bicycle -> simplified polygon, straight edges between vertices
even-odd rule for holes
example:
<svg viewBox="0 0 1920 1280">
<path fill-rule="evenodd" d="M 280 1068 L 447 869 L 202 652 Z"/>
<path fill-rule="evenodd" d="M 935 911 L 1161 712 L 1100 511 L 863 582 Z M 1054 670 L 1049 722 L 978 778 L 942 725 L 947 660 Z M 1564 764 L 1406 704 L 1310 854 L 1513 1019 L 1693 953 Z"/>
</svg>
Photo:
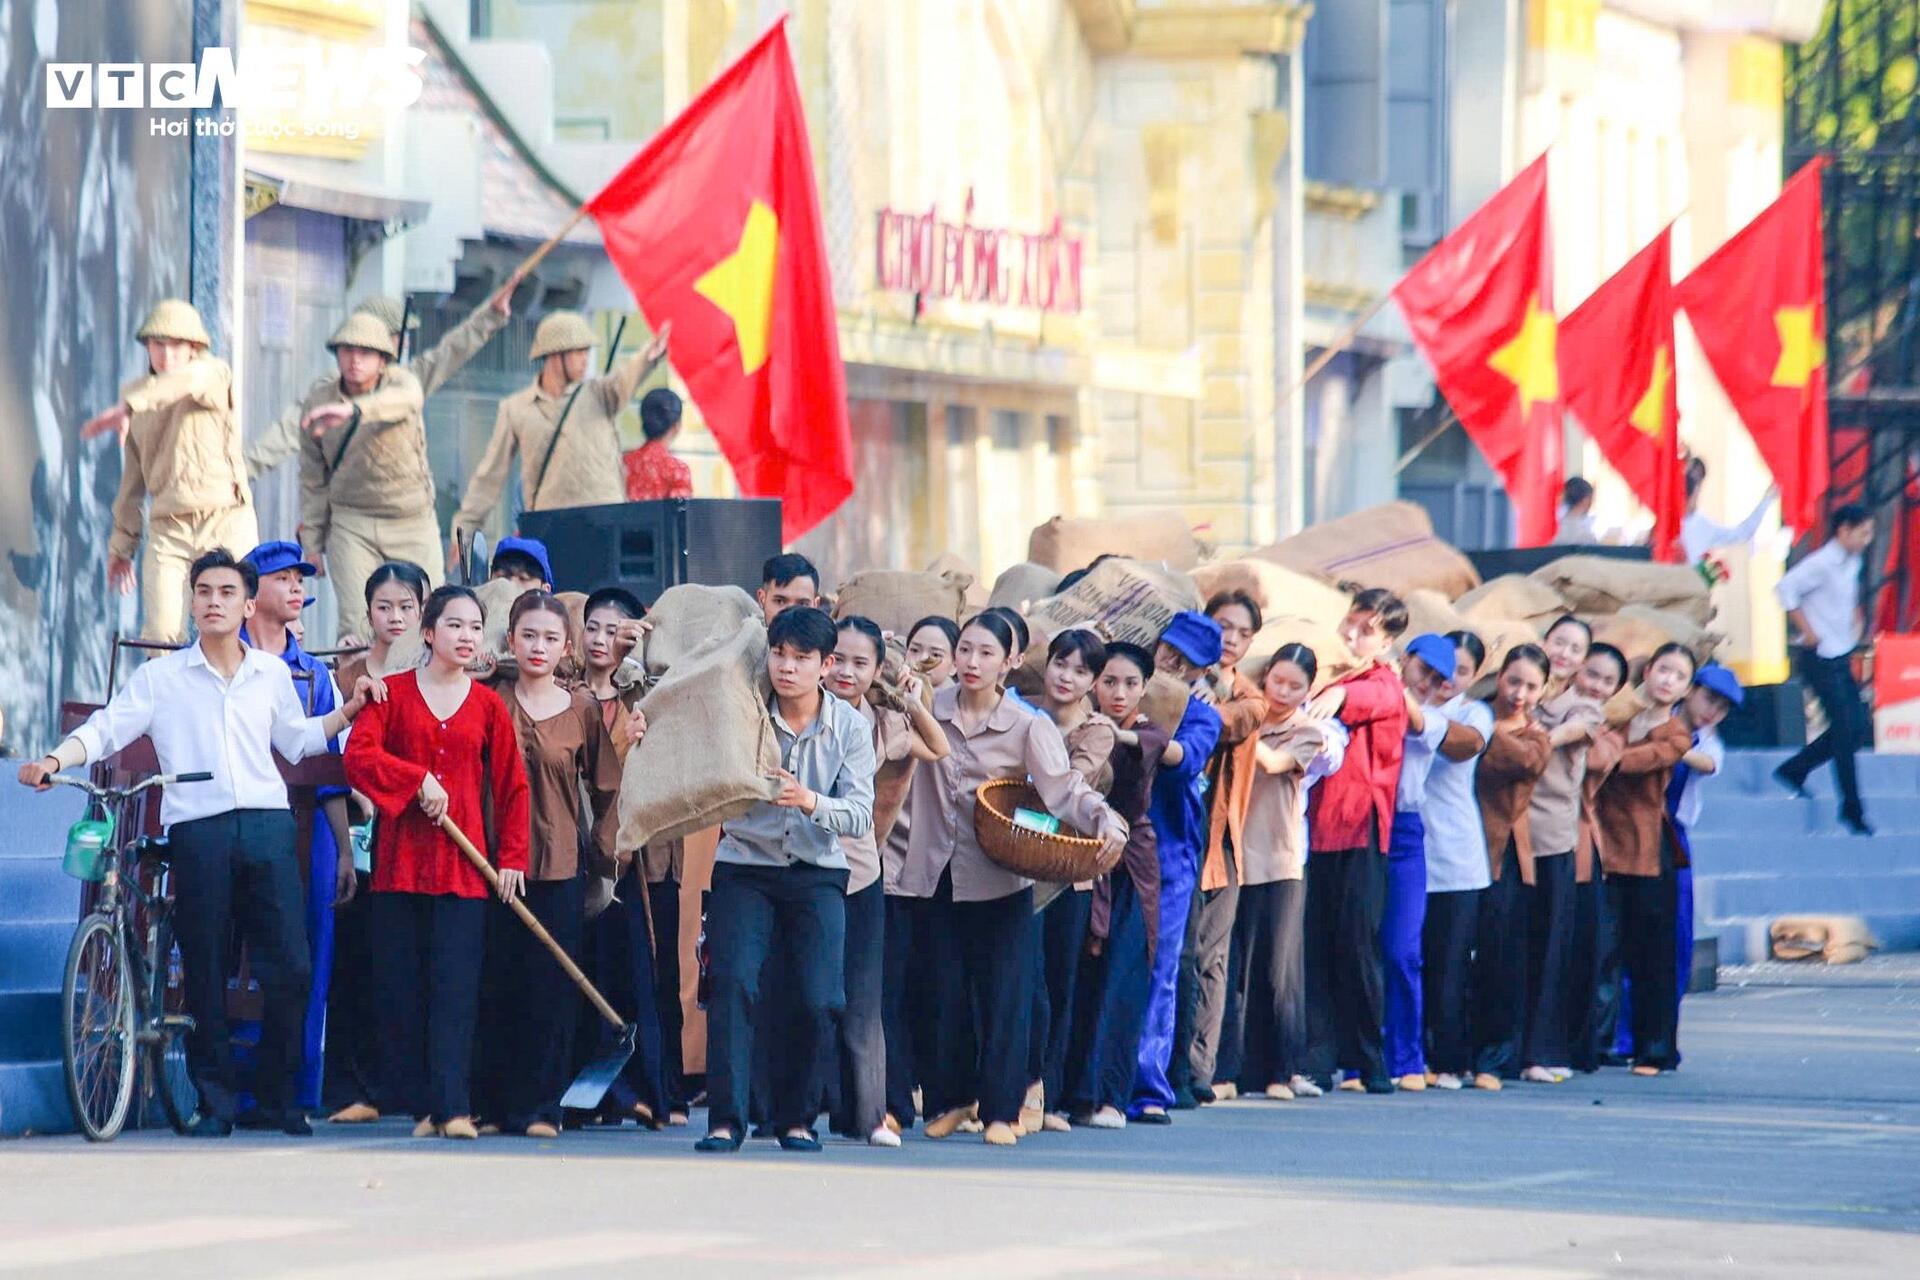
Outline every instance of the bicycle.
<svg viewBox="0 0 1920 1280">
<path fill-rule="evenodd" d="M 69 831 L 65 871 L 100 888 L 98 902 L 77 928 L 68 951 L 62 991 L 63 1059 L 68 1098 L 79 1128 L 90 1141 L 110 1141 L 120 1133 L 129 1112 L 137 1076 L 136 1053 L 145 1053 L 147 1095 L 156 1094 L 172 1129 L 184 1134 L 197 1119 L 199 1095 L 187 1071 L 184 1039 L 195 1023 L 186 1013 L 182 962 L 172 926 L 166 836 L 125 838 L 124 807 L 148 788 L 212 780 L 211 772 L 153 776 L 126 788 L 103 787 L 79 778 L 53 774 L 47 782 L 78 788 L 91 798 L 85 815 Z"/>
</svg>

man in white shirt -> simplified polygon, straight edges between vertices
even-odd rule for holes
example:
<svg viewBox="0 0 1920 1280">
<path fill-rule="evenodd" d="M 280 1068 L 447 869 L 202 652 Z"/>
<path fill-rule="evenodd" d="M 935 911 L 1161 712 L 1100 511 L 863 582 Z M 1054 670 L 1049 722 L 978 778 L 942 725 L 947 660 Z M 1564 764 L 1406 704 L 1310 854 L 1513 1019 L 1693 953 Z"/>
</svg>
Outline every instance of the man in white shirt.
<svg viewBox="0 0 1920 1280">
<path fill-rule="evenodd" d="M 1830 540 L 1783 575 L 1776 592 L 1793 626 L 1796 667 L 1820 702 L 1828 721 L 1827 731 L 1774 771 L 1775 779 L 1802 796 L 1806 777 L 1823 763 L 1832 762 L 1841 799 L 1840 822 L 1856 834 L 1871 835 L 1858 791 L 1853 754 L 1865 738 L 1865 712 L 1851 666 L 1851 655 L 1860 642 L 1864 624 L 1860 584 L 1864 553 L 1874 538 L 1874 520 L 1867 507 L 1848 503 L 1833 513 Z"/>
<path fill-rule="evenodd" d="M 1580 476 L 1567 477 L 1563 487 L 1558 528 L 1551 545 L 1560 546 L 1576 546 L 1595 545 L 1601 541 L 1592 513 L 1595 491 L 1591 482 Z"/>
<path fill-rule="evenodd" d="M 1686 473 L 1686 511 L 1681 528 L 1681 545 L 1688 564 L 1698 564 L 1710 551 L 1724 547 L 1750 544 L 1778 494 L 1777 487 L 1770 487 L 1743 521 L 1733 526 L 1723 525 L 1698 511 L 1700 491 L 1705 475 L 1705 467 L 1696 460 Z"/>
<path fill-rule="evenodd" d="M 188 1010 L 196 1022 L 188 1041 L 189 1069 L 202 1101 L 193 1136 L 225 1137 L 234 1129 L 239 1095 L 225 1012 L 228 947 L 237 922 L 263 995 L 264 1013 L 252 1087 L 258 1111 L 246 1120 L 296 1136 L 311 1135 L 307 1120 L 293 1105 L 294 1074 L 300 1063 L 303 1012 L 311 974 L 292 813 L 273 751 L 292 762 L 317 753 L 356 716 L 370 696 L 384 699 L 384 688 L 363 676 L 347 704 L 324 716 L 307 717 L 284 661 L 241 643 L 239 629 L 252 612 L 257 572 L 222 547 L 199 557 L 190 569 L 191 602 L 199 642 L 144 664 L 120 692 L 47 756 L 19 768 L 20 782 L 44 789 L 48 775 L 110 757 L 143 736 L 151 738 L 163 774 L 210 771 L 212 780 L 166 790 L 161 803 L 177 900 L 173 919 L 182 953 Z"/>
</svg>

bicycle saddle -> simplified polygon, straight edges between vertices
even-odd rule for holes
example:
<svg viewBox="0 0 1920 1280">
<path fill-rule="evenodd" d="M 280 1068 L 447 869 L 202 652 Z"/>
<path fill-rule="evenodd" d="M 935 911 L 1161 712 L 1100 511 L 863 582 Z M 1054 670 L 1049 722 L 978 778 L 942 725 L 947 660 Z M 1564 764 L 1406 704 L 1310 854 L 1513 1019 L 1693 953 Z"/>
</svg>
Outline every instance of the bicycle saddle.
<svg viewBox="0 0 1920 1280">
<path fill-rule="evenodd" d="M 143 835 L 134 842 L 133 850 L 136 857 L 141 860 L 148 860 L 164 863 L 168 861 L 170 856 L 170 847 L 167 835 Z"/>
</svg>

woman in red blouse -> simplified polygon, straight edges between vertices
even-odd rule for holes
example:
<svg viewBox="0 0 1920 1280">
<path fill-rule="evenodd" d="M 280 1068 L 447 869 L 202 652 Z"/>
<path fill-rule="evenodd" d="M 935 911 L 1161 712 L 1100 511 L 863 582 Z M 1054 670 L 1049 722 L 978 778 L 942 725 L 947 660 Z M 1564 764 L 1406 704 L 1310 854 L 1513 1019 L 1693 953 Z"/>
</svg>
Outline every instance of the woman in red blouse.
<svg viewBox="0 0 1920 1280">
<path fill-rule="evenodd" d="M 690 467 L 669 451 L 681 428 L 682 403 L 677 394 L 666 388 L 654 388 L 641 400 L 640 413 L 645 442 L 641 447 L 624 455 L 625 484 L 628 501 L 639 501 L 693 497 Z"/>
<path fill-rule="evenodd" d="M 379 816 L 370 907 L 380 987 L 383 1069 L 389 1096 L 410 1103 L 419 1119 L 414 1136 L 477 1137 L 469 1102 L 469 1078 L 484 945 L 486 882 L 438 824 L 444 814 L 484 852 L 492 840 L 502 900 L 522 894 L 529 861 L 529 787 L 512 719 L 498 694 L 471 681 L 465 670 L 483 643 L 483 610 L 475 594 L 464 587 L 445 586 L 428 597 L 420 622 L 431 657 L 424 668 L 398 673 L 388 681 L 389 699 L 358 721 L 344 754 L 348 782 L 371 800 Z M 484 817 L 490 799 L 493 819 L 491 836 Z"/>
</svg>

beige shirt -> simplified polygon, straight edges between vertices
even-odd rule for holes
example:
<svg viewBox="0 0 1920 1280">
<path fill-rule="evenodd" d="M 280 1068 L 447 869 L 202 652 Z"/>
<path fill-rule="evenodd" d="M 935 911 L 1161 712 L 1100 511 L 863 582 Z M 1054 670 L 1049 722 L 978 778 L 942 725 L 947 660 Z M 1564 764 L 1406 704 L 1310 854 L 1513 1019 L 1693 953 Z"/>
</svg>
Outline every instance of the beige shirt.
<svg viewBox="0 0 1920 1280">
<path fill-rule="evenodd" d="M 201 512 L 215 512 L 250 504 L 241 447 L 240 427 L 234 411 L 231 369 L 223 360 L 204 354 L 165 374 L 151 374 L 127 384 L 121 396 L 131 412 L 124 444 L 122 481 L 112 509 L 113 527 L 108 554 L 131 559 L 145 528 L 144 503 L 155 517 Z"/>
<path fill-rule="evenodd" d="M 1535 786 L 1531 802 L 1530 824 L 1536 857 L 1572 852 L 1577 847 L 1581 798 L 1590 739 L 1553 749 L 1546 769 Z M 1605 721 L 1601 705 L 1568 689 L 1541 704 L 1536 711 L 1536 722 L 1550 734 L 1569 723 L 1585 723 L 1596 729 Z"/>
<path fill-rule="evenodd" d="M 1304 817 L 1308 792 L 1307 766 L 1323 751 L 1326 740 L 1322 726 L 1297 714 L 1279 725 L 1262 727 L 1257 736 L 1261 742 L 1292 757 L 1300 768 L 1283 773 L 1269 773 L 1254 758 L 1247 761 L 1250 779 L 1246 813 L 1242 823 L 1243 841 L 1238 847 L 1242 887 L 1303 878 L 1306 858 Z"/>
<path fill-rule="evenodd" d="M 499 501 L 515 459 L 519 458 L 524 510 L 622 503 L 626 500 L 622 451 L 617 416 L 631 399 L 649 365 L 643 352 L 621 361 L 609 375 L 588 379 L 556 395 L 548 395 L 537 378 L 531 385 L 501 401 L 492 438 L 472 478 L 454 522 L 455 530 L 479 529 Z M 564 425 L 550 462 L 546 462 L 549 446 L 564 414 Z"/>
<path fill-rule="evenodd" d="M 911 753 L 911 732 L 905 713 L 893 710 L 883 710 L 863 701 L 857 709 L 871 730 L 876 766 L 882 766 L 907 760 Z M 879 819 L 879 803 L 876 793 L 876 826 L 857 836 L 839 836 L 849 867 L 848 895 L 860 892 L 882 877 L 882 862 L 876 837 Z"/>
<path fill-rule="evenodd" d="M 943 873 L 950 871 L 955 902 L 994 900 L 1014 894 L 1034 883 L 992 862 L 980 848 L 974 830 L 975 792 L 987 780 L 1028 777 L 1051 813 L 1078 831 L 1092 836 L 1121 821 L 1088 782 L 1071 767 L 1062 735 L 1049 717 L 1022 709 L 1004 695 L 983 724 L 969 734 L 957 722 L 960 688 L 956 683 L 936 692 L 931 712 L 946 732 L 951 754 L 916 771 L 907 806 L 911 820 L 908 851 L 899 875 L 898 892 L 905 897 L 933 897 Z"/>
<path fill-rule="evenodd" d="M 349 400 L 360 412 L 360 422 L 340 424 L 320 439 L 306 438 L 301 442 L 302 547 L 310 558 L 323 554 L 334 508 L 380 518 L 409 518 L 434 511 L 434 495 L 422 417 L 424 397 L 419 379 L 404 367 L 389 366 L 365 395 L 348 397 L 338 375 L 318 381 L 303 403 L 300 416 L 323 404 Z"/>
<path fill-rule="evenodd" d="M 486 303 L 442 338 L 431 350 L 404 365 L 421 382 L 423 397 L 430 397 L 506 325 L 508 319 Z M 247 444 L 244 453 L 249 480 L 300 453 L 303 402 L 291 406 L 274 422 Z M 317 379 L 308 394 L 334 381 L 333 375 Z"/>
</svg>

